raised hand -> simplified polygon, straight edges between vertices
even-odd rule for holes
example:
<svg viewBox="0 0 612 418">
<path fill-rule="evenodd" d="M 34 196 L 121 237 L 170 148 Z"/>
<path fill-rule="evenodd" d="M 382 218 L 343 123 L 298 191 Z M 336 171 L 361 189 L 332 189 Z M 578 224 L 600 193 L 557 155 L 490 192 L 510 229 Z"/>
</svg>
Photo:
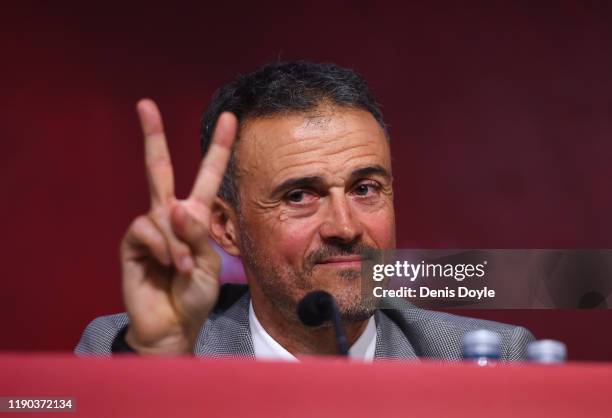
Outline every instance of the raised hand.
<svg viewBox="0 0 612 418">
<path fill-rule="evenodd" d="M 136 218 L 130 226 L 121 244 L 120 255 L 122 268 L 124 300 L 130 321 L 126 338 L 128 344 L 141 353 L 162 353 L 175 354 L 192 352 L 198 333 L 217 299 L 219 290 L 220 257 L 209 242 L 209 230 L 211 210 L 231 153 L 231 148 L 237 132 L 237 120 L 233 114 L 226 112 L 219 117 L 211 145 L 202 163 L 189 198 L 178 201 L 174 195 L 174 176 L 160 113 L 153 100 L 143 99 L 136 105 L 145 140 L 145 159 L 151 197 L 151 208 L 149 212 Z"/>
</svg>

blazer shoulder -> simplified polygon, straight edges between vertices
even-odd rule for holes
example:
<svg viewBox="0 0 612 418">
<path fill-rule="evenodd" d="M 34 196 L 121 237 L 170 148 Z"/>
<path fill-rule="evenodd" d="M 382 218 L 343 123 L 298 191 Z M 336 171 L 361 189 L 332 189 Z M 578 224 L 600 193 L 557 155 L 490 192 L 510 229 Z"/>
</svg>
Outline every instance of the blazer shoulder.
<svg viewBox="0 0 612 418">
<path fill-rule="evenodd" d="M 502 359 L 507 360 L 520 360 L 525 358 L 527 345 L 535 339 L 531 332 L 524 327 L 488 320 L 474 318 L 436 311 L 421 309 L 407 302 L 394 304 L 395 316 L 405 323 L 405 327 L 411 341 L 421 356 L 440 358 L 460 359 L 462 355 L 462 340 L 465 333 L 480 329 L 486 329 L 498 333 L 501 339 Z"/>
<path fill-rule="evenodd" d="M 99 317 L 90 322 L 85 329 L 74 351 L 76 355 L 97 355 L 108 356 L 112 354 L 111 347 L 113 342 L 119 331 L 129 323 L 128 315 L 124 312 Z M 230 283 L 221 285 L 218 300 L 209 317 L 203 326 L 202 332 L 209 327 L 223 319 L 231 312 L 231 308 L 235 306 L 248 292 L 248 286 L 244 284 L 233 284 Z"/>
</svg>

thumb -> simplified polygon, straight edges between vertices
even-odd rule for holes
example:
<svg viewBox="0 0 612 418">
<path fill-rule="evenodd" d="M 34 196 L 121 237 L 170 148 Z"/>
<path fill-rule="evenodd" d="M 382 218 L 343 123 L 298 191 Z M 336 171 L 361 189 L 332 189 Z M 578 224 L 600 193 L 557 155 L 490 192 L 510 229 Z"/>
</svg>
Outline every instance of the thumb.
<svg viewBox="0 0 612 418">
<path fill-rule="evenodd" d="M 170 216 L 172 228 L 179 239 L 186 243 L 192 250 L 195 256 L 202 255 L 211 250 L 211 246 L 208 237 L 208 228 L 198 220 L 192 216 L 182 204 L 177 204 L 173 206 Z"/>
</svg>

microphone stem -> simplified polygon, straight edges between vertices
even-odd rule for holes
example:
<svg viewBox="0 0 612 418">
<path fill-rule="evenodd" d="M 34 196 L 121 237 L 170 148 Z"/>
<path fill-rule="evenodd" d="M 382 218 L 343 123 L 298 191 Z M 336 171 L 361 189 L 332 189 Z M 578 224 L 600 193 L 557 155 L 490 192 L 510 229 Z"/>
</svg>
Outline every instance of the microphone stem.
<svg viewBox="0 0 612 418">
<path fill-rule="evenodd" d="M 334 299 L 331 297 L 331 304 L 333 305 L 332 314 L 332 321 L 334 326 L 336 338 L 338 354 L 342 356 L 348 356 L 349 349 L 347 340 L 346 335 L 343 328 L 339 310 Z"/>
</svg>

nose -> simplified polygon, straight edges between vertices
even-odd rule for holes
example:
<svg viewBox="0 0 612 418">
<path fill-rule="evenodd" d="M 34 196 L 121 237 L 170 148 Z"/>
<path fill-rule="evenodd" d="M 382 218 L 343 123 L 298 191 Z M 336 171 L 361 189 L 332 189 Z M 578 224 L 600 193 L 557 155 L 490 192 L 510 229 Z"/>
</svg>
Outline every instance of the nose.
<svg viewBox="0 0 612 418">
<path fill-rule="evenodd" d="M 326 217 L 320 228 L 320 233 L 322 241 L 333 241 L 341 243 L 350 243 L 358 240 L 361 236 L 363 232 L 363 228 L 360 221 L 355 215 L 345 194 L 343 193 L 339 195 L 330 194 Z"/>
</svg>

